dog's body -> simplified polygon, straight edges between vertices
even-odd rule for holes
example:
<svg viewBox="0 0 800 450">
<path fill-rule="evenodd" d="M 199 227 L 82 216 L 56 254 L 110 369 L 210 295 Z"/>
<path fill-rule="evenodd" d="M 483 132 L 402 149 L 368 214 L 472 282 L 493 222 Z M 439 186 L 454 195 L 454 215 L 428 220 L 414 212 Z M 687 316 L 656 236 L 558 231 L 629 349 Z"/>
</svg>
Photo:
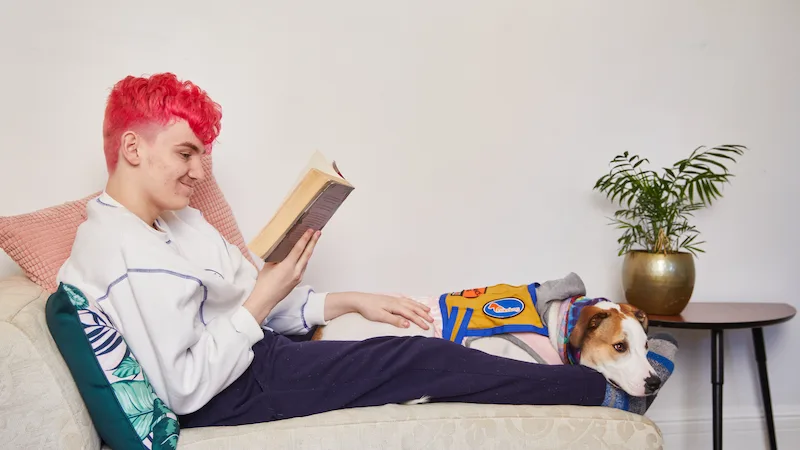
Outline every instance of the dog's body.
<svg viewBox="0 0 800 450">
<path fill-rule="evenodd" d="M 356 313 L 346 314 L 319 328 L 312 339 L 319 340 L 343 340 L 356 341 L 382 336 L 418 336 L 449 339 L 459 344 L 497 356 L 533 363 L 548 364 L 581 364 L 594 369 L 601 373 L 612 383 L 634 396 L 644 396 L 658 389 L 658 380 L 646 357 L 647 330 L 647 317 L 643 312 L 629 305 L 585 297 L 582 281 L 573 273 L 563 279 L 531 284 L 534 306 L 540 319 L 541 331 L 512 331 L 520 328 L 497 327 L 491 332 L 475 333 L 471 336 L 462 336 L 453 330 L 453 312 L 443 314 L 443 297 L 412 297 L 417 301 L 428 306 L 434 321 L 427 331 L 412 323 L 409 328 L 400 328 L 390 324 L 371 321 Z M 481 303 L 480 297 L 495 286 L 474 290 L 460 291 L 460 296 L 469 291 Z M 492 302 L 497 303 L 497 296 L 485 301 L 484 311 Z M 520 315 L 524 306 L 513 314 Z M 500 308 L 495 304 L 490 309 Z"/>
</svg>

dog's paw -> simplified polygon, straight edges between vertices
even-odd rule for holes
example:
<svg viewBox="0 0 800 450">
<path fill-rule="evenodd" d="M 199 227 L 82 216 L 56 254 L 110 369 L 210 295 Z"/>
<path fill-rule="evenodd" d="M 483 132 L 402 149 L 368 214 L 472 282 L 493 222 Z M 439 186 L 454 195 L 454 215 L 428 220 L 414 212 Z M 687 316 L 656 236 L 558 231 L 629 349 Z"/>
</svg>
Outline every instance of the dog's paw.
<svg viewBox="0 0 800 450">
<path fill-rule="evenodd" d="M 423 396 L 423 397 L 403 403 L 405 405 L 413 405 L 429 403 L 431 397 L 427 396 Z"/>
</svg>

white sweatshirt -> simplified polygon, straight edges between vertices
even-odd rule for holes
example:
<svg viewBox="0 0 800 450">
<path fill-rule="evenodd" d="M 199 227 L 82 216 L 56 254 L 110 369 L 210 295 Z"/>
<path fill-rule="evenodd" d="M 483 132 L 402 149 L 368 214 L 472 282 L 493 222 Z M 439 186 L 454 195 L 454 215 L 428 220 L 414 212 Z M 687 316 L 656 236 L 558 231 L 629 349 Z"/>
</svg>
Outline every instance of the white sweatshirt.
<svg viewBox="0 0 800 450">
<path fill-rule="evenodd" d="M 230 244 L 193 208 L 165 213 L 155 222 L 160 230 L 154 229 L 109 196 L 104 193 L 87 204 L 87 220 L 79 227 L 71 254 L 58 273 L 58 281 L 74 285 L 107 314 L 126 341 L 159 396 L 176 414 L 186 414 L 197 410 L 239 377 L 253 360 L 252 346 L 264 337 L 263 326 L 282 334 L 303 334 L 315 325 L 324 324 L 324 293 L 316 293 L 308 286 L 297 287 L 273 309 L 262 325 L 242 306 L 254 287 L 258 271 L 242 254 L 238 247 Z"/>
</svg>

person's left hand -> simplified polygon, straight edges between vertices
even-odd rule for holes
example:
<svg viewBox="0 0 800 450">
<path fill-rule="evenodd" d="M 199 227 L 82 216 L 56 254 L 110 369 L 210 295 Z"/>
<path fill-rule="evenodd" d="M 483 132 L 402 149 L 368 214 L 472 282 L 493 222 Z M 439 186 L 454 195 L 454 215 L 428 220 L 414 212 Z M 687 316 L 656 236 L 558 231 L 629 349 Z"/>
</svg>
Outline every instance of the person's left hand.
<svg viewBox="0 0 800 450">
<path fill-rule="evenodd" d="M 430 308 L 419 302 L 405 297 L 357 292 L 330 294 L 331 300 L 335 300 L 335 296 L 342 295 L 346 296 L 347 309 L 360 314 L 368 320 L 387 323 L 402 328 L 406 328 L 410 326 L 409 320 L 425 330 L 430 328 L 428 323 L 433 323 L 433 317 L 429 314 Z M 337 316 L 337 312 L 332 312 L 332 316 Z"/>
</svg>

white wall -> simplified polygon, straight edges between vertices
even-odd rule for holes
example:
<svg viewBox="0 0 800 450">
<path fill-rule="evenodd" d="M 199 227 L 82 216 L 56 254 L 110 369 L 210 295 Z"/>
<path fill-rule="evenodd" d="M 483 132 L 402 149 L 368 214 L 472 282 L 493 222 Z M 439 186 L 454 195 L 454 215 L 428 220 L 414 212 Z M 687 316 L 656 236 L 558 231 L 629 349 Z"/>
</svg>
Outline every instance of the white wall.
<svg viewBox="0 0 800 450">
<path fill-rule="evenodd" d="M 344 173 L 358 188 L 325 231 L 306 279 L 321 289 L 349 289 L 432 293 L 499 282 L 521 283 L 559 277 L 573 270 L 584 278 L 592 295 L 620 299 L 620 259 L 616 255 L 616 232 L 605 220 L 614 208 L 590 189 L 611 158 L 622 151 L 640 152 L 659 167 L 684 157 L 697 146 L 739 142 L 754 149 L 732 168 L 737 176 L 724 190 L 725 198 L 696 219 L 708 246 L 699 261 L 695 301 L 785 301 L 795 305 L 798 235 L 795 231 L 800 104 L 800 3 L 791 0 L 635 2 L 422 1 L 254 2 L 106 2 L 81 0 L 63 3 L 6 2 L 0 8 L 1 99 L 0 215 L 16 214 L 77 198 L 102 187 L 104 179 L 100 129 L 104 99 L 110 86 L 125 75 L 173 71 L 200 84 L 224 107 L 223 133 L 216 149 L 216 173 L 248 239 L 264 224 L 312 151 L 318 149 L 338 160 Z M 702 332 L 677 333 L 682 345 L 676 373 L 648 414 L 664 428 L 670 448 L 709 448 L 711 408 L 709 338 Z M 726 342 L 725 412 L 727 448 L 762 448 L 761 407 L 749 333 L 729 332 Z M 800 320 L 766 330 L 774 405 L 783 446 L 799 436 L 800 396 L 795 387 Z M 3 254 L 0 275 L 18 270 Z"/>
</svg>

